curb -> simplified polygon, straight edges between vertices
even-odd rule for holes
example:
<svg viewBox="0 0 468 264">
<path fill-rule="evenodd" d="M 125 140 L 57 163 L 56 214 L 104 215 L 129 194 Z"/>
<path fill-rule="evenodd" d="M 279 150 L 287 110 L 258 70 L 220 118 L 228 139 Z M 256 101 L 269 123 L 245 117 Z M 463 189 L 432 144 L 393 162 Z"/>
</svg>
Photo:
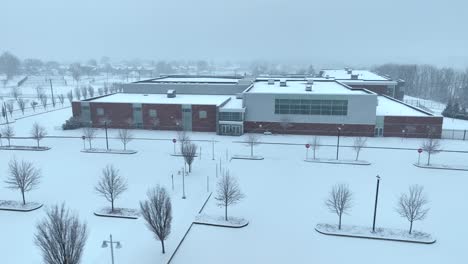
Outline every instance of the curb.
<svg viewBox="0 0 468 264">
<path fill-rule="evenodd" d="M 248 220 L 245 224 L 238 226 L 231 226 L 218 224 L 214 224 L 201 222 L 194 221 L 193 224 L 209 226 L 219 227 L 230 228 L 234 228 L 234 229 L 238 228 L 242 228 L 248 225 L 249 224 Z"/>
<path fill-rule="evenodd" d="M 126 216 L 109 215 L 107 214 L 100 214 L 95 212 L 93 213 L 95 216 L 102 217 L 115 218 L 130 219 L 134 220 L 138 219 L 138 217 Z"/>
<path fill-rule="evenodd" d="M 100 150 L 95 151 L 89 150 L 81 150 L 80 152 L 84 153 L 101 154 L 114 154 L 129 155 L 136 154 L 138 151 L 119 152 L 117 152 L 103 150 L 102 151 Z"/>
<path fill-rule="evenodd" d="M 39 206 L 35 208 L 22 210 L 18 209 L 17 209 L 1 208 L 0 206 L 0 211 L 7 211 L 22 212 L 29 212 L 39 209 L 43 207 L 43 204 L 40 204 Z"/>
<path fill-rule="evenodd" d="M 433 244 L 437 241 L 434 239 L 433 241 L 429 242 L 418 241 L 412 240 L 394 239 L 388 238 L 370 237 L 366 236 L 350 235 L 342 234 L 328 233 L 321 231 L 316 228 L 314 228 L 317 232 L 324 235 L 333 236 L 343 237 L 352 238 L 356 238 L 374 240 L 381 240 L 386 241 L 401 242 L 419 244 L 423 244 L 430 245 L 428 244 Z"/>
<path fill-rule="evenodd" d="M 447 170 L 464 171 L 468 171 L 468 167 L 467 169 L 459 168 L 453 168 L 447 167 L 449 168 L 443 167 L 434 167 L 423 165 L 422 166 L 415 163 L 413 165 L 416 167 L 426 169 L 430 169 L 443 170 Z"/>
<path fill-rule="evenodd" d="M 369 162 L 356 163 L 348 162 L 330 161 L 311 160 L 303 160 L 306 162 L 314 163 L 331 164 L 351 165 L 363 166 L 367 166 L 372 164 Z"/>
</svg>

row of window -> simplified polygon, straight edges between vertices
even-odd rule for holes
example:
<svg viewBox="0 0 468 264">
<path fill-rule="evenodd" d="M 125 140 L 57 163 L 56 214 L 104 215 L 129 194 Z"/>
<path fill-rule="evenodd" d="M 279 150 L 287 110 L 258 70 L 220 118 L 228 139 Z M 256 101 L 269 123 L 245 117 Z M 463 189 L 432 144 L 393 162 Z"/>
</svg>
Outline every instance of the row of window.
<svg viewBox="0 0 468 264">
<path fill-rule="evenodd" d="M 157 110 L 155 109 L 149 109 L 148 113 L 149 117 L 154 118 L 158 117 L 157 116 Z M 207 118 L 207 112 L 205 111 L 199 111 L 199 117 L 200 119 L 204 119 Z M 97 108 L 96 111 L 97 116 L 104 116 L 104 109 L 102 108 Z M 138 112 L 141 111 L 141 108 L 134 108 L 134 110 Z"/>
<path fill-rule="evenodd" d="M 275 114 L 290 114 L 313 115 L 347 115 L 348 105 L 348 100 L 322 100 L 300 99 L 275 99 Z"/>
<path fill-rule="evenodd" d="M 241 112 L 219 112 L 219 120 L 224 121 L 243 121 L 243 113 Z"/>
</svg>

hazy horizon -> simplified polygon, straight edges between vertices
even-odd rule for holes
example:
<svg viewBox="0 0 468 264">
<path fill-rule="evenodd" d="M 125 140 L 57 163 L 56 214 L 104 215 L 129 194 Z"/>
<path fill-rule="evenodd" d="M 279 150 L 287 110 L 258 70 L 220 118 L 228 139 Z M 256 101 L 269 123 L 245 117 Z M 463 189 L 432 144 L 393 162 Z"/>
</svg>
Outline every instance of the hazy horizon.
<svg viewBox="0 0 468 264">
<path fill-rule="evenodd" d="M 284 1 L 280 0 L 221 1 L 209 0 L 193 1 L 183 0 L 167 2 L 146 0 L 124 1 L 92 0 L 70 1 L 51 0 L 35 1 L 20 0 L 3 3 L 0 19 L 2 41 L 0 45 L 0 51 L 9 51 L 23 59 L 28 58 L 63 61 L 81 61 L 108 56 L 116 60 L 130 60 L 136 58 L 146 60 L 177 60 L 252 61 L 261 60 L 286 63 L 290 62 L 329 66 L 354 65 L 371 65 L 389 62 L 404 63 L 425 63 L 441 66 L 468 67 L 468 38 L 464 31 L 464 25 L 468 24 L 468 18 L 465 14 L 468 7 L 468 3 L 461 1 L 411 1 L 398 0 L 387 2 L 368 0 L 359 0 L 350 2 L 303 0 Z"/>
</svg>

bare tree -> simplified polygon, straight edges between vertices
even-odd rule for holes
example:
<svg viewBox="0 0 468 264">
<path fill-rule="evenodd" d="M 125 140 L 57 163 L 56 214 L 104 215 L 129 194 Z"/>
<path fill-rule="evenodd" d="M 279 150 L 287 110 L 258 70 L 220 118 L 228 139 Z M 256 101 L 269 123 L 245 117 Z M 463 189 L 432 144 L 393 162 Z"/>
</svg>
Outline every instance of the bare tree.
<svg viewBox="0 0 468 264">
<path fill-rule="evenodd" d="M 279 123 L 279 124 L 281 127 L 283 131 L 284 134 L 291 126 L 291 122 L 290 118 L 286 117 L 282 117 Z"/>
<path fill-rule="evenodd" d="M 40 97 L 40 101 L 45 111 L 47 109 L 48 97 L 44 94 L 43 93 Z"/>
<path fill-rule="evenodd" d="M 80 264 L 82 255 L 85 244 L 88 237 L 88 231 L 86 223 L 80 221 L 77 215 L 71 213 L 69 209 L 66 209 L 64 203 L 60 206 L 56 205 L 47 210 L 46 217 L 36 225 L 37 231 L 34 238 L 35 243 L 39 248 L 41 250 L 44 263 L 49 264 Z"/>
<path fill-rule="evenodd" d="M 30 162 L 24 161 L 18 162 L 14 157 L 9 163 L 9 173 L 7 178 L 5 182 L 8 188 L 13 189 L 19 189 L 22 195 L 23 205 L 27 204 L 26 203 L 25 196 L 25 192 L 28 192 L 38 187 L 41 178 L 40 174 L 40 170 L 34 167 L 34 165 Z"/>
<path fill-rule="evenodd" d="M 258 135 L 254 134 L 248 134 L 245 138 L 245 144 L 251 148 L 251 156 L 253 156 L 253 152 L 254 146 L 260 144 L 260 137 Z"/>
<path fill-rule="evenodd" d="M 10 115 L 11 118 L 12 116 L 12 114 L 14 110 L 14 106 L 13 101 L 10 101 L 6 102 L 6 107 Z"/>
<path fill-rule="evenodd" d="M 60 94 L 57 96 L 60 103 L 62 107 L 63 107 L 65 99 L 64 95 L 62 94 Z"/>
<path fill-rule="evenodd" d="M 92 149 L 92 143 L 93 139 L 95 139 L 97 134 L 97 130 L 94 128 L 90 126 L 86 126 L 88 127 L 83 127 L 82 132 L 83 130 L 83 135 L 88 142 L 89 144 L 89 148 Z"/>
<path fill-rule="evenodd" d="M 40 145 L 40 140 L 41 140 L 47 135 L 47 131 L 46 131 L 45 127 L 42 126 L 37 123 L 34 123 L 32 128 L 31 133 L 30 131 L 32 137 L 37 141 L 37 146 L 39 149 Z"/>
<path fill-rule="evenodd" d="M 27 101 L 22 98 L 18 98 L 17 101 L 18 106 L 20 109 L 23 115 L 24 115 L 24 113 L 26 106 Z"/>
<path fill-rule="evenodd" d="M 225 208 L 225 220 L 228 221 L 228 214 L 227 212 L 228 206 L 233 205 L 237 203 L 242 200 L 245 196 L 241 191 L 238 183 L 236 178 L 230 175 L 229 171 L 225 171 L 222 176 L 219 180 L 217 184 L 217 192 L 215 198 L 218 202 L 218 206 Z"/>
<path fill-rule="evenodd" d="M 80 91 L 81 89 L 81 93 L 84 99 L 86 99 L 88 96 L 88 91 L 86 86 L 81 86 Z"/>
<path fill-rule="evenodd" d="M 107 83 L 104 83 L 104 85 L 103 90 L 104 94 L 108 94 L 109 92 L 109 87 Z"/>
<path fill-rule="evenodd" d="M 170 197 L 165 188 L 158 185 L 155 188 L 151 189 L 147 192 L 147 200 L 140 203 L 141 212 L 146 222 L 147 227 L 153 232 L 157 240 L 161 242 L 162 249 L 162 253 L 165 254 L 165 249 L 164 242 L 168 237 L 171 231 L 172 213 L 172 206 Z"/>
<path fill-rule="evenodd" d="M 125 128 L 123 129 L 119 129 L 118 133 L 118 137 L 123 144 L 124 148 L 125 151 L 126 149 L 126 145 L 134 139 L 133 134 L 130 129 Z"/>
<path fill-rule="evenodd" d="M 359 157 L 360 151 L 366 146 L 367 138 L 357 137 L 356 139 L 355 137 L 353 144 L 353 148 L 356 153 L 356 158 L 355 160 L 357 161 Z"/>
<path fill-rule="evenodd" d="M 325 202 L 325 204 L 332 213 L 336 213 L 338 215 L 339 219 L 338 229 L 341 229 L 342 215 L 346 214 L 350 211 L 351 207 L 352 197 L 352 193 L 347 185 L 343 184 L 336 184 L 332 189 L 329 194 L 329 198 Z"/>
<path fill-rule="evenodd" d="M 3 128 L 1 131 L 2 136 L 6 138 L 8 142 L 8 145 L 10 148 L 11 144 L 11 140 L 14 136 L 15 134 L 14 129 L 10 126 L 8 125 L 4 127 Z"/>
<path fill-rule="evenodd" d="M 89 96 L 92 97 L 94 97 L 95 90 L 94 89 L 90 84 L 87 88 Z"/>
<path fill-rule="evenodd" d="M 190 141 L 188 141 L 183 144 L 182 143 L 181 153 L 184 158 L 185 162 L 188 164 L 189 168 L 189 172 L 191 172 L 191 167 L 196 155 L 197 149 L 198 148 L 197 145 Z"/>
<path fill-rule="evenodd" d="M 67 94 L 67 98 L 70 104 L 71 104 L 74 98 L 73 97 L 73 92 L 71 91 L 70 90 Z M 79 101 L 79 98 L 78 99 Z"/>
<path fill-rule="evenodd" d="M 81 90 L 77 87 L 75 87 L 74 90 L 75 98 L 78 100 L 80 100 L 81 96 Z"/>
<path fill-rule="evenodd" d="M 423 150 L 423 151 L 427 152 L 428 156 L 427 165 L 430 165 L 430 159 L 432 154 L 436 154 L 441 152 L 442 150 L 439 142 L 437 139 L 429 138 L 422 143 L 421 147 Z"/>
<path fill-rule="evenodd" d="M 409 189 L 409 193 L 407 194 L 405 193 L 400 196 L 396 210 L 400 215 L 402 217 L 406 218 L 410 223 L 409 234 L 412 234 L 413 222 L 419 220 L 423 220 L 426 216 L 429 210 L 426 206 L 429 202 L 423 193 L 423 187 L 419 185 L 412 185 Z"/>
<path fill-rule="evenodd" d="M 31 100 L 30 105 L 34 112 L 35 112 L 35 109 L 37 105 L 37 102 L 36 101 L 32 101 Z"/>
<path fill-rule="evenodd" d="M 190 138 L 185 131 L 178 131 L 177 134 L 178 141 L 180 142 L 180 145 L 181 151 L 185 143 L 190 141 Z"/>
<path fill-rule="evenodd" d="M 101 96 L 105 93 L 104 92 L 103 88 L 98 88 L 97 91 L 98 95 Z"/>
<path fill-rule="evenodd" d="M 102 176 L 95 188 L 96 192 L 107 199 L 111 204 L 111 212 L 114 212 L 114 201 L 128 188 L 127 183 L 125 179 L 119 175 L 119 171 L 112 166 L 114 165 L 107 165 L 102 172 Z"/>
</svg>

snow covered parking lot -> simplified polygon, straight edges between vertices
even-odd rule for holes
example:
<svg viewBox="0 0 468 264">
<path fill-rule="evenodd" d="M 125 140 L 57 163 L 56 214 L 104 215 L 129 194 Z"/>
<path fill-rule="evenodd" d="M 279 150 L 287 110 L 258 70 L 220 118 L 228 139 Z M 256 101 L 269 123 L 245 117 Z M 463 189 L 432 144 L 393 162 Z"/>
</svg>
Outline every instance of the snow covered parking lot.
<svg viewBox="0 0 468 264">
<path fill-rule="evenodd" d="M 194 219 L 208 195 L 206 182 L 208 175 L 210 192 L 215 190 L 215 171 L 220 162 L 236 177 L 246 198 L 238 204 L 229 208 L 229 216 L 247 218 L 250 224 L 239 229 L 194 225 L 171 263 L 312 263 L 374 263 L 377 258 L 379 263 L 463 263 L 467 256 L 464 237 L 468 236 L 468 230 L 464 226 L 464 209 L 467 199 L 468 174 L 462 171 L 426 170 L 413 166 L 421 139 L 369 138 L 367 146 L 410 148 L 414 150 L 400 150 L 365 148 L 361 154 L 362 159 L 371 162 L 371 166 L 343 166 L 305 162 L 305 149 L 304 144 L 312 137 L 274 135 L 262 136 L 261 141 L 295 143 L 299 145 L 262 144 L 255 147 L 255 153 L 264 157 L 262 161 L 226 160 L 226 154 L 250 153 L 249 147 L 237 142 L 241 138 L 215 136 L 210 133 L 194 133 L 190 135 L 202 147 L 202 156 L 195 159 L 192 174 L 186 177 L 187 200 L 182 199 L 181 176 L 177 174 L 183 165 L 181 157 L 172 157 L 174 132 L 146 131 L 135 131 L 135 137 L 162 139 L 169 140 L 133 140 L 128 147 L 139 152 L 131 155 L 82 154 L 81 130 L 63 131 L 55 129 L 71 114 L 70 108 L 58 111 L 19 120 L 13 124 L 18 137 L 28 136 L 32 123 L 36 121 L 46 126 L 50 135 L 78 138 L 45 138 L 42 143 L 52 149 L 44 152 L 16 151 L 0 151 L 1 175 L 5 178 L 8 161 L 14 156 L 34 162 L 42 170 L 43 178 L 39 188 L 27 194 L 30 201 L 44 203 L 44 207 L 63 202 L 88 223 L 90 234 L 83 256 L 83 263 L 109 263 L 109 250 L 99 247 L 111 232 L 115 239 L 121 241 L 123 247 L 115 251 L 117 263 L 158 263 L 165 263 Z M 350 215 L 343 216 L 343 225 L 371 226 L 372 222 L 375 188 L 375 177 L 378 173 L 382 177 L 377 217 L 377 227 L 407 229 L 407 221 L 394 212 L 398 197 L 411 184 L 423 185 L 430 201 L 430 210 L 426 220 L 415 222 L 414 228 L 437 236 L 437 243 L 430 245 L 418 245 L 325 236 L 319 234 L 313 229 L 317 223 L 336 223 L 338 218 L 323 205 L 330 189 L 335 183 L 347 183 L 354 194 L 354 203 Z M 132 220 L 95 217 L 93 211 L 109 204 L 92 190 L 100 177 L 101 170 L 108 164 L 114 164 L 128 181 L 129 189 L 116 202 L 116 206 L 126 208 L 138 208 L 138 202 L 146 198 L 146 191 L 157 184 L 165 186 L 171 195 L 174 214 L 172 233 L 166 242 L 167 252 L 164 257 L 160 252 L 160 246 L 141 219 Z M 0 211 L 0 244 L 4 263 L 37 263 L 41 260 L 39 251 L 33 241 L 36 223 L 45 215 L 43 208 L 29 213 Z M 468 154 L 443 152 L 432 157 L 436 164 L 465 165 Z M 353 159 L 352 138 L 342 138 L 339 158 Z M 442 147 L 448 150 L 467 150 L 467 142 L 443 140 Z M 215 200 L 211 197 L 203 212 L 210 215 L 223 215 L 224 209 L 217 206 Z M 320 147 L 316 158 L 334 158 L 336 147 Z M 20 200 L 19 192 L 2 188 L 0 200 Z M 16 145 L 33 145 L 36 141 L 27 139 L 13 139 Z M 336 137 L 320 137 L 323 144 L 335 144 Z M 104 149 L 105 141 L 100 137 L 92 145 Z M 215 161 L 211 157 L 211 141 L 215 137 Z M 121 148 L 121 142 L 111 139 L 110 148 Z M 175 188 L 172 192 L 171 175 L 174 175 Z M 109 135 L 115 135 L 116 131 L 110 130 Z"/>
</svg>

